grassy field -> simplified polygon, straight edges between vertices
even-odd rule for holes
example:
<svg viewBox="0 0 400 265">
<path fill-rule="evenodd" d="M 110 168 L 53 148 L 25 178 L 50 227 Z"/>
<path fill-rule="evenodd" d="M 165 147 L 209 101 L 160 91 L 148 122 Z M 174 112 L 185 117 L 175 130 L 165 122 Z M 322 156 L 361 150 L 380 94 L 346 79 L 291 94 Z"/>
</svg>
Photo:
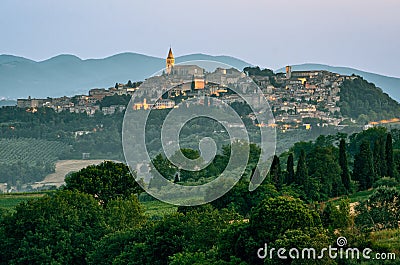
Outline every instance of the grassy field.
<svg viewBox="0 0 400 265">
<path fill-rule="evenodd" d="M 370 235 L 371 240 L 373 243 L 374 250 L 389 250 L 392 252 L 396 253 L 396 256 L 400 256 L 400 229 L 395 229 L 391 230 L 385 230 L 374 232 L 373 231 Z"/>
<path fill-rule="evenodd" d="M 177 208 L 177 206 L 166 203 L 159 201 L 149 201 L 145 202 L 141 202 L 145 209 L 146 215 L 150 217 L 159 216 L 163 216 L 163 215 L 171 213 L 176 212 Z"/>
<path fill-rule="evenodd" d="M 66 175 L 71 172 L 75 172 L 80 170 L 90 165 L 97 165 L 105 161 L 103 160 L 60 160 L 56 162 L 55 167 L 55 172 L 46 176 L 44 180 L 36 183 L 31 186 L 35 188 L 45 185 L 50 186 L 54 186 L 59 187 L 64 184 L 64 180 Z"/>
<path fill-rule="evenodd" d="M 47 192 L 41 192 L 39 193 L 20 193 L 0 194 L 0 210 L 8 210 L 13 211 L 18 204 L 26 200 L 38 198 L 45 195 Z M 176 212 L 177 208 L 176 206 L 165 203 L 158 201 L 148 201 L 146 202 L 140 202 L 144 207 L 147 216 L 151 217 L 158 216 L 162 216 L 165 214 Z"/>
<path fill-rule="evenodd" d="M 340 201 L 340 199 L 344 198 L 348 198 L 350 202 L 350 203 L 354 203 L 366 200 L 376 189 L 377 188 L 370 188 L 372 189 L 357 192 L 349 196 L 344 196 L 335 198 L 330 200 L 331 201 L 335 204 L 333 205 L 338 205 Z M 400 191 L 400 186 L 395 187 Z"/>
<path fill-rule="evenodd" d="M 42 192 L 38 193 L 16 193 L 4 194 L 0 194 L 0 210 L 12 210 L 20 203 L 24 201 L 26 201 L 30 199 L 38 198 L 45 195 L 47 193 L 45 192 Z"/>
<path fill-rule="evenodd" d="M 359 202 L 368 199 L 368 198 L 374 191 L 374 189 L 369 189 L 371 190 L 360 191 L 355 193 L 350 196 L 349 197 L 350 203 Z"/>
</svg>

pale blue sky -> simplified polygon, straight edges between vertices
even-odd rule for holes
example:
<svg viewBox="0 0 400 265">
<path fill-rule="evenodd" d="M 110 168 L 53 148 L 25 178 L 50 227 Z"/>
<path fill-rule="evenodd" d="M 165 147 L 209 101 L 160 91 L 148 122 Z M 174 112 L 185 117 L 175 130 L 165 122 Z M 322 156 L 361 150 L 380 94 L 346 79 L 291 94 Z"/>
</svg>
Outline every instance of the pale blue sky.
<svg viewBox="0 0 400 265">
<path fill-rule="evenodd" d="M 341 66 L 347 66 L 383 74 L 400 77 L 400 15 L 400 0 L 337 0 L 333 1 L 311 0 L 281 0 L 277 1 L 259 0 L 240 1 L 232 0 L 206 0 L 202 1 L 154 0 L 137 1 L 129 0 L 72 0 L 66 1 L 44 0 L 2 0 L 0 6 L 0 31 L 1 37 L 0 54 L 13 54 L 37 60 L 42 60 L 63 53 L 74 54 L 82 58 L 101 58 L 121 52 L 136 52 L 159 57 L 165 57 L 170 44 L 177 56 L 192 53 L 205 53 L 213 55 L 230 55 L 261 66 L 275 69 L 284 65 L 310 62 Z"/>
</svg>

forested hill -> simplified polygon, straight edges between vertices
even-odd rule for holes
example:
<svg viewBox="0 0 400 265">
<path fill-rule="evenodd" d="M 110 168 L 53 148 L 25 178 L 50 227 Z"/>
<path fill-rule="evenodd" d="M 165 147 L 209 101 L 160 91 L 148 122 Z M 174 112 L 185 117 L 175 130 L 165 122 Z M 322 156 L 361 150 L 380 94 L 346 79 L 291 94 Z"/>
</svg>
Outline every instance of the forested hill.
<svg viewBox="0 0 400 265">
<path fill-rule="evenodd" d="M 400 104 L 379 88 L 360 77 L 353 80 L 345 80 L 341 86 L 340 95 L 340 103 L 341 113 L 345 116 L 351 117 L 361 123 L 364 123 L 368 121 L 376 121 L 385 119 L 398 118 L 400 117 Z"/>
</svg>

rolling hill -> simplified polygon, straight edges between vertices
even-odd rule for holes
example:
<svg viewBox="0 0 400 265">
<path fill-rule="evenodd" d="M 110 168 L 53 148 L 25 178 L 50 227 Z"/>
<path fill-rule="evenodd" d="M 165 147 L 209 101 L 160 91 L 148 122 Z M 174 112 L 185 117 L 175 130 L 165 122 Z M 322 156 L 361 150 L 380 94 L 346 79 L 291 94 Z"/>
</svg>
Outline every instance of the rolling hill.
<svg viewBox="0 0 400 265">
<path fill-rule="evenodd" d="M 13 106 L 17 105 L 17 101 L 14 100 L 0 99 L 0 107 L 5 106 Z"/>
</svg>

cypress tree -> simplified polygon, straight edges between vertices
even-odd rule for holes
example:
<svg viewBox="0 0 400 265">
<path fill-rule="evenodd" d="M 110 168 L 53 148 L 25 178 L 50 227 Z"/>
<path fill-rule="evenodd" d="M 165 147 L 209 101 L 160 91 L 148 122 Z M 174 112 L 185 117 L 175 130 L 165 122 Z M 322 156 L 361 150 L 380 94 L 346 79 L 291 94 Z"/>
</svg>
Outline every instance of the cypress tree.
<svg viewBox="0 0 400 265">
<path fill-rule="evenodd" d="M 394 178 L 396 177 L 396 172 L 394 164 L 393 156 L 393 152 L 392 137 L 390 133 L 387 134 L 386 145 L 386 156 L 385 154 L 387 171 L 387 176 Z"/>
<path fill-rule="evenodd" d="M 290 153 L 287 160 L 287 166 L 286 170 L 287 172 L 287 176 L 286 183 L 289 185 L 294 182 L 295 175 L 294 168 L 294 160 L 293 155 L 294 154 Z"/>
<path fill-rule="evenodd" d="M 340 140 L 339 149 L 339 164 L 342 171 L 341 173 L 341 177 L 342 183 L 348 193 L 350 190 L 350 173 L 349 173 L 347 157 L 346 150 L 346 144 L 344 139 L 342 139 Z"/>
<path fill-rule="evenodd" d="M 377 177 L 382 176 L 381 172 L 381 168 L 380 164 L 381 160 L 380 153 L 381 147 L 379 141 L 379 139 L 376 139 L 374 143 L 373 153 L 373 157 L 375 173 Z M 386 161 L 385 159 L 384 161 Z"/>
<path fill-rule="evenodd" d="M 305 151 L 301 150 L 300 156 L 298 162 L 296 170 L 295 179 L 295 183 L 301 186 L 304 192 L 304 200 L 315 201 L 319 200 L 320 196 L 319 191 L 320 193 L 320 187 L 318 187 L 317 180 L 311 177 L 308 173 L 308 169 Z"/>
<path fill-rule="evenodd" d="M 369 142 L 363 141 L 361 145 L 360 144 L 360 149 L 359 153 L 355 155 L 354 167 L 353 174 L 353 178 L 358 181 L 359 181 L 360 189 L 363 190 L 371 188 L 375 177 L 373 160 Z"/>
<path fill-rule="evenodd" d="M 303 185 L 305 183 L 308 176 L 308 172 L 306 162 L 306 158 L 305 151 L 303 150 L 301 150 L 300 156 L 298 161 L 297 166 L 295 177 L 295 183 L 299 185 Z"/>
<path fill-rule="evenodd" d="M 373 154 L 375 174 L 377 177 L 381 177 L 386 176 L 387 172 L 386 158 L 385 151 L 385 147 L 384 138 L 380 137 L 375 141 L 374 145 Z"/>
<path fill-rule="evenodd" d="M 282 175 L 281 170 L 280 161 L 278 156 L 274 155 L 274 157 L 272 163 L 270 172 L 271 178 L 273 182 L 277 189 L 277 190 L 281 190 L 283 183 Z"/>
<path fill-rule="evenodd" d="M 176 172 L 174 176 L 174 183 L 176 183 L 180 182 L 180 172 Z"/>
</svg>

